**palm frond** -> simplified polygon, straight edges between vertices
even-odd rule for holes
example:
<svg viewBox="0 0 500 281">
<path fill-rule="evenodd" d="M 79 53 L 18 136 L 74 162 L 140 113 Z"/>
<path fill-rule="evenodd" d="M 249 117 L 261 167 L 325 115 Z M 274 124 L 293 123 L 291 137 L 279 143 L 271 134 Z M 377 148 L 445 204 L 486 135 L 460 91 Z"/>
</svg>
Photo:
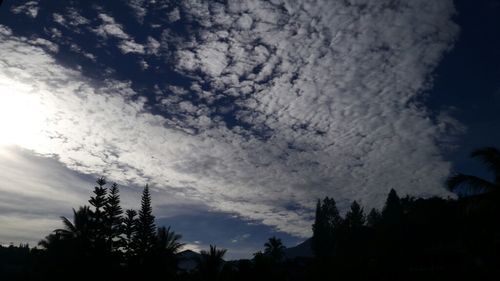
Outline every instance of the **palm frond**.
<svg viewBox="0 0 500 281">
<path fill-rule="evenodd" d="M 66 231 L 74 233 L 78 232 L 74 224 L 67 218 L 63 216 L 60 217 L 62 221 Z"/>
<path fill-rule="evenodd" d="M 446 183 L 446 187 L 451 191 L 457 191 L 458 188 L 461 187 L 469 188 L 469 191 L 476 193 L 487 192 L 496 190 L 499 188 L 493 183 L 475 176 L 467 175 L 459 173 L 447 179 Z"/>
<path fill-rule="evenodd" d="M 493 147 L 486 147 L 478 149 L 477 149 L 472 152 L 470 156 L 476 158 L 477 158 L 483 162 L 491 171 L 495 176 L 497 182 L 500 182 L 500 150 L 497 149 Z"/>
</svg>

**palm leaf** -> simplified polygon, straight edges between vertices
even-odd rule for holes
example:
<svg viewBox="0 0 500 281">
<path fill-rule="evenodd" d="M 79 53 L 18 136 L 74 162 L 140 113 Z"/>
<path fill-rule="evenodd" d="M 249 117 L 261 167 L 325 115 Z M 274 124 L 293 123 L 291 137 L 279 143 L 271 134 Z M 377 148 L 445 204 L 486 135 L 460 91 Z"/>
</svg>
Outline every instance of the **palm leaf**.
<svg viewBox="0 0 500 281">
<path fill-rule="evenodd" d="M 471 157 L 477 158 L 481 160 L 493 173 L 495 175 L 495 179 L 497 183 L 500 183 L 500 151 L 497 149 L 493 147 L 485 147 L 473 151 L 471 154 Z"/>
<path fill-rule="evenodd" d="M 447 179 L 446 184 L 447 188 L 451 191 L 456 191 L 460 186 L 464 187 L 469 188 L 470 191 L 476 193 L 493 191 L 499 189 L 495 184 L 488 181 L 475 176 L 467 175 L 459 173 Z"/>
</svg>

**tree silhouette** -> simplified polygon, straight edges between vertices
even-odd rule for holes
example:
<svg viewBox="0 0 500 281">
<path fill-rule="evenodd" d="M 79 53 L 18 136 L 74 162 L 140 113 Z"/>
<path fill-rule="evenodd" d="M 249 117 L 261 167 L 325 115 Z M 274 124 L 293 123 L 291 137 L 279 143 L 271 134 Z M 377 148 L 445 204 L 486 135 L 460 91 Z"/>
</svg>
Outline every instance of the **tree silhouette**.
<svg viewBox="0 0 500 281">
<path fill-rule="evenodd" d="M 336 245 L 335 232 L 342 224 L 342 220 L 337 209 L 335 200 L 332 198 L 325 197 L 322 204 L 320 200 L 318 200 L 316 208 L 316 213 L 315 220 L 313 227 L 312 249 L 316 257 L 321 258 L 331 257 L 335 252 Z"/>
<path fill-rule="evenodd" d="M 74 217 L 72 222 L 67 218 L 63 216 L 61 218 L 63 223 L 64 229 L 56 229 L 55 232 L 59 235 L 62 240 L 73 240 L 77 241 L 80 245 L 84 247 L 88 247 L 92 241 L 93 236 L 92 222 L 91 218 L 92 214 L 88 206 L 82 206 L 76 212 L 73 208 Z"/>
<path fill-rule="evenodd" d="M 394 189 L 391 189 L 386 200 L 384 207 L 382 211 L 382 221 L 386 223 L 387 224 L 394 224 L 398 222 L 401 218 L 403 214 L 403 209 L 400 198 L 399 197 Z"/>
<path fill-rule="evenodd" d="M 154 221 L 155 219 L 154 215 L 152 214 L 151 197 L 147 183 L 143 191 L 141 201 L 141 207 L 139 211 L 138 218 L 136 222 L 136 233 L 134 237 L 134 243 L 136 248 L 136 252 L 139 256 L 144 257 L 151 253 L 154 248 L 156 244 L 156 226 Z"/>
<path fill-rule="evenodd" d="M 154 260 L 157 270 L 157 274 L 161 274 L 170 276 L 174 276 L 178 268 L 177 267 L 178 259 L 176 255 L 179 251 L 184 245 L 180 240 L 182 236 L 172 231 L 170 227 L 159 227 L 157 231 L 157 243 L 155 248 L 156 252 L 156 256 Z M 158 269 L 162 269 L 162 271 L 158 271 Z"/>
<path fill-rule="evenodd" d="M 170 227 L 166 228 L 167 227 L 159 227 L 157 233 L 157 248 L 166 253 L 170 255 L 173 255 L 177 253 L 184 245 L 184 243 L 181 243 L 180 240 L 183 236 L 179 234 L 177 234 L 173 231 L 172 231 Z"/>
<path fill-rule="evenodd" d="M 120 205 L 120 201 L 119 190 L 117 184 L 113 183 L 109 191 L 104 208 L 106 221 L 106 231 L 107 229 L 106 237 L 107 241 L 106 242 L 107 246 L 110 251 L 118 251 L 121 245 L 120 241 L 120 237 L 123 232 L 123 224 L 122 226 L 123 219 L 122 217 L 123 211 Z"/>
<path fill-rule="evenodd" d="M 264 244 L 265 248 L 264 253 L 269 256 L 275 261 L 280 261 L 283 259 L 284 255 L 284 251 L 286 248 L 283 244 L 281 239 L 277 238 L 278 237 L 273 236 Z"/>
<path fill-rule="evenodd" d="M 94 196 L 91 196 L 89 203 L 95 208 L 89 213 L 92 219 L 91 221 L 92 237 L 95 248 L 102 252 L 105 251 L 106 235 L 107 232 L 106 227 L 106 216 L 104 208 L 105 208 L 107 201 L 107 190 L 104 186 L 107 184 L 103 176 L 96 181 L 97 185 L 94 188 Z"/>
<path fill-rule="evenodd" d="M 377 209 L 373 208 L 372 209 L 368 215 L 367 214 L 366 220 L 367 226 L 372 227 L 376 226 L 380 222 L 381 216 L 380 212 Z"/>
<path fill-rule="evenodd" d="M 494 176 L 494 182 L 476 176 L 459 173 L 447 179 L 446 184 L 447 188 L 451 191 L 458 191 L 462 188 L 468 188 L 471 193 L 478 193 L 500 191 L 500 152 L 498 149 L 491 147 L 485 147 L 473 151 L 470 156 L 481 160 Z"/>
<path fill-rule="evenodd" d="M 130 259 L 135 254 L 134 252 L 136 247 L 134 243 L 135 241 L 135 236 L 137 232 L 137 221 L 136 219 L 137 213 L 135 210 L 129 209 L 125 212 L 125 217 L 123 221 L 124 229 L 123 234 L 126 236 L 123 238 L 124 242 L 125 251 L 128 259 Z"/>
<path fill-rule="evenodd" d="M 210 245 L 209 251 L 202 250 L 200 253 L 201 255 L 198 265 L 198 269 L 200 273 L 203 280 L 213 281 L 218 280 L 220 272 L 223 266 L 224 262 L 223 258 L 227 251 L 226 249 L 219 249 L 214 245 Z"/>
<path fill-rule="evenodd" d="M 354 229 L 362 227 L 365 223 L 365 218 L 362 207 L 355 201 L 351 204 L 350 210 L 346 213 L 345 218 L 345 222 L 347 227 L 351 229 Z"/>
</svg>

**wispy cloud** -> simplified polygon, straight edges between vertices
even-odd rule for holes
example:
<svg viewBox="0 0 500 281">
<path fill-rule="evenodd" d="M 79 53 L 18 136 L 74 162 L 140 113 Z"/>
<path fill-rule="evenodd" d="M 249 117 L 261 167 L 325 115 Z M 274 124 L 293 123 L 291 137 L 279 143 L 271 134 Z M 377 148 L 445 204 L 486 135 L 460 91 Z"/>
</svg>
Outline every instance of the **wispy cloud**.
<svg viewBox="0 0 500 281">
<path fill-rule="evenodd" d="M 11 8 L 11 12 L 17 14 L 24 14 L 32 18 L 36 18 L 38 15 L 39 8 L 38 1 L 29 1 L 23 4 L 14 6 Z"/>
</svg>

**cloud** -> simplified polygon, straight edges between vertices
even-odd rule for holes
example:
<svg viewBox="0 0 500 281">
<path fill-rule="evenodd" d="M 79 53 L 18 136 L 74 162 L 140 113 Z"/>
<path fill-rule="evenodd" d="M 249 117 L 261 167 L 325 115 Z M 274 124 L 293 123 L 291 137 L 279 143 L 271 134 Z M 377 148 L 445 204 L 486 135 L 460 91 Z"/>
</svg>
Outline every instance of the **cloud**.
<svg viewBox="0 0 500 281">
<path fill-rule="evenodd" d="M 113 37 L 121 39 L 129 39 L 129 35 L 124 32 L 122 25 L 115 22 L 114 18 L 104 13 L 102 13 L 97 16 L 101 19 L 102 23 L 95 31 L 95 32 L 101 36 L 106 38 L 109 37 Z"/>
<path fill-rule="evenodd" d="M 122 25 L 115 22 L 114 18 L 104 13 L 100 13 L 98 17 L 102 20 L 102 24 L 94 30 L 97 34 L 105 38 L 111 37 L 121 39 L 117 47 L 121 50 L 122 53 L 126 54 L 130 53 L 141 54 L 145 54 L 145 47 L 142 45 L 135 42 L 133 38 L 124 31 Z"/>
<path fill-rule="evenodd" d="M 450 164 L 442 159 L 439 141 L 446 133 L 442 126 L 431 118 L 425 108 L 412 102 L 431 85 L 432 72 L 457 36 L 458 28 L 451 20 L 454 10 L 452 1 L 419 1 L 394 6 L 382 1 L 362 2 L 348 5 L 340 1 L 322 1 L 312 4 L 307 1 L 273 1 L 231 2 L 227 6 L 207 1 L 183 1 L 177 7 L 186 26 L 196 26 L 187 37 L 166 27 L 158 41 L 150 39 L 144 49 L 128 43 L 135 42 L 110 15 L 100 12 L 101 24 L 94 31 L 103 38 L 113 38 L 137 53 L 145 52 L 161 56 L 171 68 L 190 80 L 190 85 L 160 85 L 155 88 L 156 105 L 132 88 L 133 81 L 93 81 L 78 71 L 61 66 L 49 53 L 29 42 L 4 33 L 0 39 L 0 78 L 9 83 L 27 85 L 19 93 L 38 100 L 48 125 L 36 131 L 37 145 L 25 142 L 24 147 L 42 155 L 52 155 L 69 168 L 82 173 L 103 174 L 124 184 L 140 185 L 149 182 L 161 195 L 179 200 L 190 200 L 217 210 L 237 214 L 240 218 L 258 221 L 295 235 L 305 237 L 309 235 L 315 200 L 326 195 L 336 197 L 341 207 L 347 207 L 354 198 L 369 207 L 381 205 L 389 189 L 394 187 L 399 193 L 425 196 L 449 194 L 440 185 L 449 173 Z M 163 109 L 161 115 L 151 113 L 151 107 Z"/>
<path fill-rule="evenodd" d="M 29 1 L 21 5 L 11 7 L 11 12 L 15 14 L 24 14 L 32 18 L 36 18 L 38 14 L 39 9 L 38 2 L 36 1 Z"/>
<path fill-rule="evenodd" d="M 0 146 L 0 176 L 2 180 L 0 184 L 0 191 L 3 195 L 0 199 L 0 222 L 3 226 L 0 230 L 1 243 L 28 243 L 34 245 L 52 230 L 61 227 L 59 216 L 63 215 L 70 216 L 71 208 L 83 203 L 82 199 L 90 193 L 90 184 L 53 159 L 33 155 L 27 151 L 12 147 Z"/>
<path fill-rule="evenodd" d="M 118 46 L 119 49 L 125 54 L 130 53 L 143 54 L 145 53 L 145 49 L 143 45 L 136 43 L 133 41 L 122 41 Z"/>
</svg>

